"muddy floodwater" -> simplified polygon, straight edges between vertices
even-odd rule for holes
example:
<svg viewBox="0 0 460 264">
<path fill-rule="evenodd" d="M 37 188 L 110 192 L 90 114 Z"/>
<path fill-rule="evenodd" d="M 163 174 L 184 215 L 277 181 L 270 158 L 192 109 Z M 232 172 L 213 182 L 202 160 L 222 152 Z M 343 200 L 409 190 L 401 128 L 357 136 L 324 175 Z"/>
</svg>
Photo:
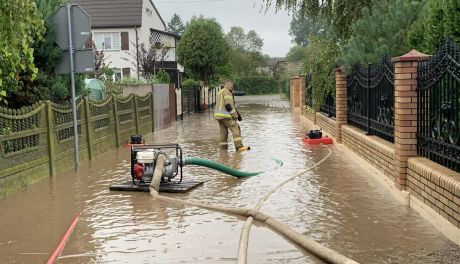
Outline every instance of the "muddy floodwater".
<svg viewBox="0 0 460 264">
<path fill-rule="evenodd" d="M 186 200 L 232 207 L 254 207 L 261 198 L 275 186 L 289 177 L 306 170 L 331 153 L 324 163 L 290 182 L 276 192 L 264 203 L 261 210 L 309 237 L 361 263 L 389 263 L 393 259 L 401 259 L 415 251 L 428 255 L 446 245 L 446 239 L 416 212 L 396 200 L 379 182 L 368 175 L 364 166 L 345 150 L 334 146 L 309 147 L 300 143 L 308 124 L 302 124 L 297 115 L 292 115 L 287 103 L 274 98 L 247 97 L 239 100 L 239 109 L 244 119 L 241 125 L 244 144 L 251 146 L 251 151 L 236 153 L 231 146 L 228 151 L 217 148 L 219 142 L 218 127 L 210 111 L 191 116 L 146 138 L 149 143 L 180 143 L 186 156 L 208 158 L 245 171 L 264 171 L 262 175 L 239 179 L 205 168 L 197 167 L 184 167 L 185 180 L 205 180 L 203 185 L 186 194 L 164 194 Z M 107 153 L 90 162 L 83 163 L 79 172 L 69 172 L 41 181 L 8 196 L 0 197 L 0 263 L 44 263 L 56 246 L 75 215 L 82 214 L 57 263 L 235 263 L 239 239 L 245 219 L 195 207 L 156 201 L 146 193 L 110 192 L 109 185 L 129 181 L 129 149 L 121 148 Z M 251 230 L 248 251 L 248 263 L 323 263 L 261 224 L 255 223 Z M 416 259 L 408 258 L 398 263 L 418 263 Z M 282 160 L 284 164 L 281 168 L 274 159 Z"/>
</svg>

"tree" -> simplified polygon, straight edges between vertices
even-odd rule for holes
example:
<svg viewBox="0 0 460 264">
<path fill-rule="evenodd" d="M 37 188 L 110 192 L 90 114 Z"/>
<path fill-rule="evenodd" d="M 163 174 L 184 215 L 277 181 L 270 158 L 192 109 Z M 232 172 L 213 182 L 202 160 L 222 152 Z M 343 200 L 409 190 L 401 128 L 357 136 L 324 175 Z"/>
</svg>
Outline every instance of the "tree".
<svg viewBox="0 0 460 264">
<path fill-rule="evenodd" d="M 424 5 L 424 1 L 416 0 L 388 0 L 384 1 L 378 0 L 373 0 L 372 4 L 372 8 L 364 8 L 362 17 L 357 21 L 353 27 L 353 34 L 344 47 L 342 59 L 342 65 L 349 66 L 356 64 L 376 63 L 382 55 L 386 53 L 391 56 L 398 56 L 407 52 L 410 48 L 407 42 L 407 36 L 413 25 L 418 18 Z"/>
<path fill-rule="evenodd" d="M 220 25 L 213 19 L 201 17 L 194 17 L 187 26 L 185 31 L 182 36 L 181 41 L 178 43 L 177 48 L 178 63 L 190 69 L 191 73 L 207 85 L 208 85 L 213 75 L 215 75 L 217 67 L 223 66 L 227 63 L 229 47 L 226 41 L 225 42 L 223 31 Z"/>
<path fill-rule="evenodd" d="M 446 11 L 447 9 L 446 20 L 446 27 L 445 29 L 448 36 L 452 37 L 455 42 L 460 45 L 460 26 L 459 28 L 460 22 L 460 1 L 456 0 L 447 0 L 447 4 Z"/>
<path fill-rule="evenodd" d="M 61 4 L 65 4 L 68 0 L 35 0 L 37 9 L 44 21 L 45 31 L 41 39 L 36 41 L 30 46 L 33 50 L 33 54 L 34 64 L 37 70 L 37 77 L 34 79 L 30 78 L 30 70 L 21 70 L 18 74 L 18 81 L 15 85 L 14 89 L 8 93 L 8 98 L 9 106 L 18 108 L 26 105 L 30 105 L 40 100 L 51 100 L 55 102 L 65 103 L 69 100 L 71 95 L 70 86 L 70 79 L 68 75 L 58 75 L 54 73 L 56 66 L 62 58 L 62 52 L 55 42 L 55 31 L 54 24 L 51 18 L 55 13 Z M 76 85 L 75 87 L 77 95 L 86 94 L 83 75 L 78 74 L 76 77 Z"/>
<path fill-rule="evenodd" d="M 286 55 L 286 59 L 291 62 L 299 62 L 303 61 L 307 59 L 307 48 L 303 46 L 295 46 L 291 48 L 290 49 Z"/>
<path fill-rule="evenodd" d="M 233 26 L 225 36 L 226 40 L 232 49 L 244 51 L 246 50 L 246 35 L 243 28 L 235 26 Z"/>
<path fill-rule="evenodd" d="M 42 38 L 44 31 L 44 24 L 41 14 L 38 10 L 34 0 L 25 0 L 21 1 L 13 0 L 1 0 L 0 5 L 0 93 L 8 92 L 14 90 L 19 80 L 19 73 L 27 70 L 29 79 L 34 79 L 39 71 L 34 64 L 33 48 L 31 47 L 34 43 Z"/>
<path fill-rule="evenodd" d="M 242 51 L 253 52 L 261 52 L 263 45 L 263 41 L 260 37 L 254 30 L 250 30 L 246 35 L 243 28 L 235 26 L 233 26 L 230 30 L 225 36 L 225 38 L 230 46 L 232 48 L 236 50 Z"/>
<path fill-rule="evenodd" d="M 420 51 L 429 54 L 433 54 L 439 47 L 440 43 L 444 42 L 447 38 L 451 38 L 458 43 L 460 43 L 460 30 L 458 26 L 460 22 L 460 1 L 456 0 L 448 0 L 444 1 L 432 0 L 427 0 L 425 8 L 420 16 L 420 19 L 414 25 L 408 37 L 409 41 L 413 48 L 415 48 Z"/>
<path fill-rule="evenodd" d="M 253 30 L 250 30 L 246 35 L 246 50 L 250 52 L 260 52 L 262 49 L 263 45 L 263 41 L 257 33 Z"/>
<path fill-rule="evenodd" d="M 182 35 L 185 30 L 185 25 L 184 27 L 183 22 L 179 15 L 178 15 L 175 13 L 174 13 L 172 18 L 171 19 L 168 23 L 168 31 L 169 31 L 178 35 Z"/>
<path fill-rule="evenodd" d="M 323 19 L 319 17 L 315 18 L 299 15 L 301 14 L 295 14 L 290 24 L 289 34 L 293 38 L 293 42 L 300 46 L 307 46 L 309 43 L 308 38 L 311 34 L 317 36 L 329 32 L 324 28 L 326 24 Z"/>
<path fill-rule="evenodd" d="M 329 25 L 336 36 L 340 39 L 347 39 L 351 33 L 351 27 L 355 21 L 361 17 L 361 8 L 371 6 L 371 0 L 263 0 L 263 2 L 267 8 L 274 5 L 277 10 L 282 9 L 282 8 L 290 12 L 297 14 L 301 17 L 307 17 L 313 19 L 322 18 Z"/>
<path fill-rule="evenodd" d="M 246 34 L 243 28 L 235 26 L 233 26 L 225 36 L 225 38 L 231 48 L 229 54 L 230 65 L 232 65 L 233 72 L 238 76 L 243 76 L 252 75 L 256 74 L 256 69 L 265 65 L 266 60 L 264 58 L 261 52 L 263 45 L 263 41 L 257 33 L 253 30 L 249 30 Z"/>
<path fill-rule="evenodd" d="M 334 39 L 312 36 L 311 41 L 307 49 L 306 72 L 312 73 L 313 97 L 314 106 L 319 106 L 323 101 L 326 95 L 330 92 L 335 91 L 335 77 L 334 75 L 340 50 L 338 43 Z"/>
<path fill-rule="evenodd" d="M 162 44 L 156 45 L 151 45 L 147 46 L 144 42 L 138 45 L 137 50 L 131 51 L 130 55 L 134 60 L 130 60 L 127 58 L 123 58 L 123 59 L 132 63 L 133 67 L 137 69 L 137 72 L 141 74 L 144 79 L 148 80 L 155 76 L 157 70 L 161 68 L 161 63 L 164 61 L 167 54 L 170 49 L 169 47 L 166 47 Z"/>
<path fill-rule="evenodd" d="M 90 75 L 96 79 L 101 79 L 104 73 L 103 70 L 104 67 L 108 67 L 110 65 L 106 65 L 106 61 L 105 54 L 103 50 L 98 50 L 94 42 L 92 40 L 90 45 L 93 51 L 94 71 L 94 73 Z"/>
</svg>

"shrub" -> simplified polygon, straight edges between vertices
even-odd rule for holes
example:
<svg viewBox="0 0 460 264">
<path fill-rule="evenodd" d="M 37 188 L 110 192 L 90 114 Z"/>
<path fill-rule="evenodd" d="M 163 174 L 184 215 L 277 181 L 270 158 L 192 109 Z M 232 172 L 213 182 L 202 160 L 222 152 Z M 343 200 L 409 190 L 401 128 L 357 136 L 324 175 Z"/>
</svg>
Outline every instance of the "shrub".
<svg viewBox="0 0 460 264">
<path fill-rule="evenodd" d="M 198 84 L 195 80 L 191 79 L 187 79 L 183 81 L 182 84 L 183 87 L 194 87 L 198 85 Z"/>
<path fill-rule="evenodd" d="M 170 82 L 170 77 L 168 73 L 164 70 L 159 70 L 155 76 L 155 79 L 160 83 L 165 84 L 169 84 Z"/>
<path fill-rule="evenodd" d="M 234 85 L 234 91 L 242 91 L 248 94 L 272 94 L 280 92 L 280 86 L 276 80 L 272 77 L 264 76 L 244 76 L 246 77 L 241 77 L 235 80 Z"/>
</svg>

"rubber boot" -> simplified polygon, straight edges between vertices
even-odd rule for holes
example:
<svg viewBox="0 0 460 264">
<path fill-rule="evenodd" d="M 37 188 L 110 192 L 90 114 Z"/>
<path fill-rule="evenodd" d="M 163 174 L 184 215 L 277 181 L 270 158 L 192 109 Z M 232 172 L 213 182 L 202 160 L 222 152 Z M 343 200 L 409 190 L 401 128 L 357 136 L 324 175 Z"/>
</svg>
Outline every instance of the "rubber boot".
<svg viewBox="0 0 460 264">
<path fill-rule="evenodd" d="M 250 147 L 248 146 L 244 146 L 239 148 L 238 147 L 237 151 L 243 151 L 250 150 Z"/>
</svg>

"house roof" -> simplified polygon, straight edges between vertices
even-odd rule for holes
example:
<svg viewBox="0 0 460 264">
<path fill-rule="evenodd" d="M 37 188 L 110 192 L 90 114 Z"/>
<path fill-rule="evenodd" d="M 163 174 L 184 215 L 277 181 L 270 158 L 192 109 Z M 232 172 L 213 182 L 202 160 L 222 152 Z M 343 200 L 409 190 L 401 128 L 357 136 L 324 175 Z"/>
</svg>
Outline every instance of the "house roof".
<svg viewBox="0 0 460 264">
<path fill-rule="evenodd" d="M 91 17 L 91 28 L 104 28 L 127 27 L 140 27 L 142 23 L 143 0 L 71 0 L 72 3 L 80 5 Z M 163 24 L 165 24 L 161 16 L 152 1 L 150 1 Z"/>
</svg>

